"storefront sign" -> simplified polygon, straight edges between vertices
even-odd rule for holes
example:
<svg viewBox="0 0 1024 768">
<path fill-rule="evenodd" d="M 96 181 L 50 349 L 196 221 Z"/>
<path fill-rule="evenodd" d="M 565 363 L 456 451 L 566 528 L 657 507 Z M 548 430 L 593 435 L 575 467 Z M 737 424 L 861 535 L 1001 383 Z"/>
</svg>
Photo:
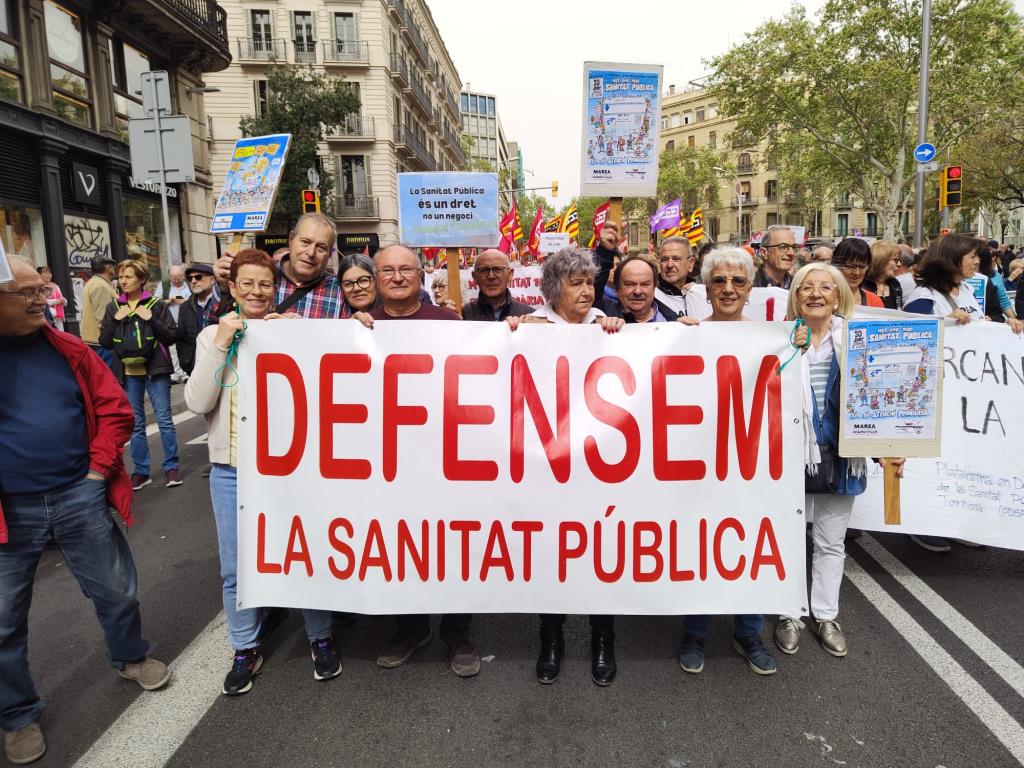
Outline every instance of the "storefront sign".
<svg viewBox="0 0 1024 768">
<path fill-rule="evenodd" d="M 368 233 L 366 234 L 338 234 L 337 246 L 338 252 L 345 253 L 362 252 L 367 247 L 371 256 L 379 249 L 379 235 L 375 233 Z"/>
<path fill-rule="evenodd" d="M 525 324 L 514 333 L 501 323 L 378 323 L 371 331 L 356 323 L 250 321 L 239 354 L 238 600 L 240 607 L 287 606 L 344 610 L 373 614 L 476 612 L 651 614 L 728 613 L 806 614 L 803 432 L 799 365 L 776 372 L 790 350 L 790 326 L 779 323 L 707 323 L 696 329 L 673 323 L 629 326 L 612 336 L 594 326 Z"/>
<path fill-rule="evenodd" d="M 266 235 L 260 234 L 253 237 L 255 249 L 262 250 L 271 255 L 280 248 L 288 248 L 288 234 L 280 234 Z"/>
<path fill-rule="evenodd" d="M 410 247 L 492 247 L 498 244 L 500 237 L 498 222 L 498 179 L 495 173 L 398 173 L 399 217 L 399 241 Z"/>
<path fill-rule="evenodd" d="M 76 202 L 97 206 L 101 204 L 99 184 L 100 175 L 97 168 L 80 163 L 74 162 L 72 168 L 73 195 Z"/>
<path fill-rule="evenodd" d="M 65 214 L 64 221 L 65 242 L 68 264 L 71 269 L 88 269 L 92 258 L 99 256 L 111 257 L 111 249 L 109 229 L 106 221 Z"/>
<path fill-rule="evenodd" d="M 139 180 L 134 177 L 129 176 L 125 177 L 129 186 L 138 191 L 148 192 L 152 194 L 159 195 L 161 186 L 159 183 L 149 179 Z M 166 185 L 166 196 L 171 199 L 177 198 L 178 194 L 177 190 L 174 186 Z"/>
</svg>

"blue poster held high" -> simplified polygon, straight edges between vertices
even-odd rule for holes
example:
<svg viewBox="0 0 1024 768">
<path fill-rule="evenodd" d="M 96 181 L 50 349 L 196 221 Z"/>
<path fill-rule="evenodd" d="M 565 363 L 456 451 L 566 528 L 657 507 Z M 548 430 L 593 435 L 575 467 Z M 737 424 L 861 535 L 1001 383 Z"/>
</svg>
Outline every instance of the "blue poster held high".
<svg viewBox="0 0 1024 768">
<path fill-rule="evenodd" d="M 234 232 L 254 231 L 259 232 L 266 229 L 284 168 L 291 137 L 290 133 L 238 139 L 235 144 L 223 187 L 217 201 L 210 230 L 212 234 Z"/>
</svg>

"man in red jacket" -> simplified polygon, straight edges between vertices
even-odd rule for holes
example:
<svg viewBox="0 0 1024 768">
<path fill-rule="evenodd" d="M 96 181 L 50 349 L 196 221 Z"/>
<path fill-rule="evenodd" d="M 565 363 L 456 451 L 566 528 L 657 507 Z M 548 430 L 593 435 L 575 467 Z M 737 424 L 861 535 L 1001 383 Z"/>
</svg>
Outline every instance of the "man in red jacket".
<svg viewBox="0 0 1024 768">
<path fill-rule="evenodd" d="M 78 338 L 49 328 L 44 318 L 48 288 L 28 264 L 12 262 L 14 282 L 0 285 L 0 471 L 0 720 L 7 758 L 16 765 L 31 762 L 42 756 L 46 745 L 39 724 L 44 705 L 37 695 L 27 664 L 28 616 L 36 567 L 49 535 L 53 536 L 77 582 L 94 603 L 106 639 L 109 660 L 122 676 L 151 691 L 164 686 L 171 675 L 167 665 L 147 656 L 148 642 L 142 638 L 136 570 L 125 536 L 108 512 L 108 503 L 116 508 L 127 525 L 131 522 L 131 488 L 123 463 L 123 446 L 132 433 L 134 418 L 125 394 L 105 363 Z"/>
</svg>

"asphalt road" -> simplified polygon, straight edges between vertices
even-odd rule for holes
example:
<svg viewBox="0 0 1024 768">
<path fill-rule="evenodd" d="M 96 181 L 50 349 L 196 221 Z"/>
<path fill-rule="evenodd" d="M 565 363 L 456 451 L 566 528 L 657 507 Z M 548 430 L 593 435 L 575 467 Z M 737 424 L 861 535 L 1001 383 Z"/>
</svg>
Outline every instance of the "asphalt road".
<svg viewBox="0 0 1024 768">
<path fill-rule="evenodd" d="M 754 675 L 730 648 L 730 618 L 715 619 L 703 674 L 685 675 L 675 661 L 681 621 L 668 617 L 623 617 L 617 621 L 618 680 L 610 688 L 596 688 L 589 679 L 589 632 L 584 617 L 571 617 L 566 627 L 568 646 L 562 676 L 554 686 L 539 686 L 533 676 L 538 629 L 533 615 L 477 615 L 471 633 L 486 661 L 479 677 L 462 681 L 447 671 L 437 639 L 404 667 L 388 671 L 375 666 L 377 651 L 392 629 L 390 619 L 365 617 L 335 629 L 345 664 L 341 677 L 316 683 L 298 611 L 281 626 L 266 649 L 266 667 L 250 695 L 229 699 L 218 693 L 231 659 L 222 619 L 215 530 L 209 504 L 206 451 L 203 420 L 186 417 L 178 426 L 186 485 L 175 489 L 151 485 L 138 494 L 138 522 L 128 532 L 140 575 L 145 634 L 154 642 L 153 654 L 171 663 L 176 675 L 166 690 L 146 694 L 109 669 L 95 616 L 55 550 L 47 551 L 39 565 L 30 626 L 30 658 L 39 690 L 49 706 L 42 720 L 50 748 L 39 766 L 268 768 L 282 766 L 708 766 L 982 766 L 989 768 L 1019 765 L 1024 757 L 1024 552 L 956 547 L 947 555 L 928 554 L 900 537 L 875 533 L 850 546 L 840 619 L 852 649 L 845 659 L 830 658 L 808 634 L 798 655 L 779 658 L 779 673 L 767 679 Z"/>
</svg>

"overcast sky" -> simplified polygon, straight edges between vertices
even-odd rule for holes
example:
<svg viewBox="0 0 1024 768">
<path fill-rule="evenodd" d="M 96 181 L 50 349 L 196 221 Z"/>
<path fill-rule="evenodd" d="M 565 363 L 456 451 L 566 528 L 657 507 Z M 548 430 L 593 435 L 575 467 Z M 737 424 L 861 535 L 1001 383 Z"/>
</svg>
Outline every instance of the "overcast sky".
<svg viewBox="0 0 1024 768">
<path fill-rule="evenodd" d="M 582 63 L 587 60 L 661 64 L 665 67 L 663 85 L 676 84 L 679 89 L 706 72 L 702 61 L 730 48 L 767 18 L 784 16 L 791 4 L 788 0 L 713 0 L 709 2 L 671 4 L 657 0 L 568 2 L 528 0 L 507 4 L 468 4 L 463 0 L 426 0 L 464 84 L 477 91 L 495 94 L 506 139 L 518 141 L 523 152 L 527 187 L 548 186 L 553 179 L 560 181 L 559 199 L 552 201 L 557 210 L 579 191 L 582 82 Z M 808 0 L 803 4 L 812 12 L 823 6 L 823 0 Z M 1024 13 L 1024 0 L 1013 0 L 1019 12 Z"/>
</svg>

